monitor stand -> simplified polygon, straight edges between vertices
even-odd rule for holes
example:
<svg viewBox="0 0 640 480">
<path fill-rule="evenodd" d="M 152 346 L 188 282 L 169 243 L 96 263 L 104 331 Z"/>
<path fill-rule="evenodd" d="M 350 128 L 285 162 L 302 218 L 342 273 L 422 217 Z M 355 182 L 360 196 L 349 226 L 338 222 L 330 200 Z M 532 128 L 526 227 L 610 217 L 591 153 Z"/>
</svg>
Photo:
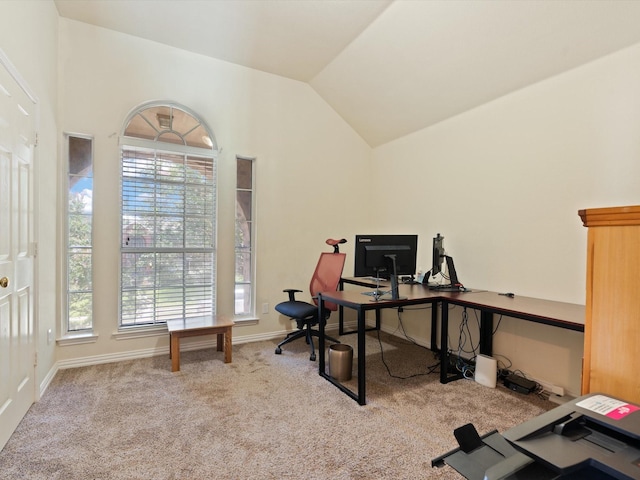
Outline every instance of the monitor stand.
<svg viewBox="0 0 640 480">
<path fill-rule="evenodd" d="M 390 273 L 391 291 L 391 300 L 403 300 L 407 297 L 400 297 L 398 289 L 399 285 L 398 280 L 396 264 L 396 255 L 391 254 L 386 256 L 386 257 L 391 265 Z"/>
<path fill-rule="evenodd" d="M 442 285 L 433 285 L 429 286 L 430 289 L 435 290 L 446 292 L 454 292 L 467 291 L 464 287 L 459 281 L 455 267 L 453 259 L 451 256 L 445 256 L 450 283 Z"/>
<path fill-rule="evenodd" d="M 379 281 L 374 292 L 372 301 L 376 302 L 380 300 L 403 300 L 408 297 L 399 297 L 398 285 L 399 287 L 396 265 L 396 257 L 393 253 L 385 256 L 388 261 L 389 267 L 391 288 L 390 292 L 383 292 L 379 290 Z M 379 279 L 379 274 L 377 271 L 376 275 Z"/>
</svg>

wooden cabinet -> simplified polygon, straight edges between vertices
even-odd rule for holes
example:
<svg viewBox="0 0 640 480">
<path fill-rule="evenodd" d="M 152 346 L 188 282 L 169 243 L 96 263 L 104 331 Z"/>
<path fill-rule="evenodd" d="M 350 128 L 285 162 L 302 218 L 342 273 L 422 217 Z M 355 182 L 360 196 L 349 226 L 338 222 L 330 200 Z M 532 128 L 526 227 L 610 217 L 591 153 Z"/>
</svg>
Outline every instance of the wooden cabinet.
<svg viewBox="0 0 640 480">
<path fill-rule="evenodd" d="M 640 363 L 640 206 L 628 206 L 580 210 L 579 214 L 588 233 L 585 336 L 582 387 L 582 394 L 600 392 L 614 396 L 640 405 L 640 377 L 636 369 Z"/>
</svg>

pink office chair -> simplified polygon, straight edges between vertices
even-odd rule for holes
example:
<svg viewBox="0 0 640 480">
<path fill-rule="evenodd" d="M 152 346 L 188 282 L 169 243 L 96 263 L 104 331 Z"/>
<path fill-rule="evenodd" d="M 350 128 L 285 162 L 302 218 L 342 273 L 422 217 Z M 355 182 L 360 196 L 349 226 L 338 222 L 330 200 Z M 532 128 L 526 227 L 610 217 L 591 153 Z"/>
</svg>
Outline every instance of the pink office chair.
<svg viewBox="0 0 640 480">
<path fill-rule="evenodd" d="M 337 310 L 337 305 L 325 301 L 325 308 L 320 319 L 318 314 L 317 293 L 337 290 L 345 262 L 346 254 L 339 252 L 339 244 L 346 243 L 346 239 L 335 240 L 329 238 L 326 243 L 334 247 L 333 253 L 325 252 L 321 253 L 320 257 L 310 283 L 310 291 L 313 303 L 304 302 L 296 300 L 295 295 L 303 290 L 291 289 L 284 290 L 288 295 L 290 300 L 280 303 L 275 306 L 276 311 L 296 321 L 298 330 L 291 333 L 281 342 L 276 346 L 275 354 L 282 354 L 282 346 L 294 340 L 304 337 L 311 350 L 310 360 L 315 362 L 316 358 L 313 337 L 319 337 L 319 331 L 312 328 L 321 321 L 326 323 L 332 311 Z M 341 343 L 337 340 L 326 335 L 324 339 L 337 343 Z"/>
</svg>

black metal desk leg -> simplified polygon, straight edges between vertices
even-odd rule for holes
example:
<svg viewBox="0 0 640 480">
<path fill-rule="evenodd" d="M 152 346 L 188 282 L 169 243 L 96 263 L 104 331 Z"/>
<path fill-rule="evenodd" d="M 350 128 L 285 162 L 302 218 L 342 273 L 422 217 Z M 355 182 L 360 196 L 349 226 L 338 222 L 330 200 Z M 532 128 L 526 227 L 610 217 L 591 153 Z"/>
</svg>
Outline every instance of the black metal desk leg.
<svg viewBox="0 0 640 480">
<path fill-rule="evenodd" d="M 448 303 L 443 301 L 441 304 L 441 333 L 440 356 L 440 382 L 444 384 L 448 383 L 448 367 L 449 363 L 448 346 Z"/>
<path fill-rule="evenodd" d="M 357 309 L 358 334 L 358 353 L 357 351 L 358 359 L 358 373 L 357 371 L 358 379 L 358 402 L 361 406 L 366 404 L 366 374 L 365 370 L 366 366 L 366 360 L 365 343 L 366 339 L 365 318 L 365 311 L 361 308 Z"/>
<path fill-rule="evenodd" d="M 339 324 L 339 336 L 345 335 L 344 334 L 344 307 L 341 305 L 338 306 Z M 337 290 L 342 291 L 344 290 L 344 283 L 342 279 L 342 277 L 339 282 L 339 286 Z"/>
<path fill-rule="evenodd" d="M 492 347 L 493 325 L 493 315 L 491 312 L 481 311 L 480 338 L 480 353 L 485 355 L 492 356 Z"/>
<path fill-rule="evenodd" d="M 319 330 L 318 348 L 319 352 L 319 374 L 324 376 L 325 372 L 325 322 L 320 321 L 318 326 Z M 324 300 L 321 294 L 318 297 L 318 318 L 322 318 L 322 314 L 324 307 Z"/>
<path fill-rule="evenodd" d="M 438 307 L 439 303 L 433 303 L 431 311 L 431 343 L 430 348 L 432 352 L 438 352 L 439 350 L 437 343 L 437 333 Z"/>
</svg>

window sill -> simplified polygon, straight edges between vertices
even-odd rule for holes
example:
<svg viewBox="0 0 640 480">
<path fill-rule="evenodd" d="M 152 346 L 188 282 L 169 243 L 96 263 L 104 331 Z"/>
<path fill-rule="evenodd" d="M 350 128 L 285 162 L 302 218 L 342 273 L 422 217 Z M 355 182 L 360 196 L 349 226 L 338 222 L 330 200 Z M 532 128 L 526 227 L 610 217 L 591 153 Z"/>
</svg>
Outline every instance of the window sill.
<svg viewBox="0 0 640 480">
<path fill-rule="evenodd" d="M 98 339 L 98 335 L 93 333 L 83 333 L 81 334 L 69 334 L 56 340 L 57 346 L 66 346 L 83 344 L 92 343 L 96 343 Z"/>
<path fill-rule="evenodd" d="M 159 336 L 166 336 L 168 332 L 166 325 L 160 325 L 156 326 L 149 326 L 125 327 L 113 333 L 112 338 L 119 340 L 123 340 L 141 338 Z"/>
<path fill-rule="evenodd" d="M 259 318 L 255 317 L 234 317 L 233 319 L 235 327 L 236 326 L 244 326 L 257 325 L 259 322 Z"/>
</svg>

